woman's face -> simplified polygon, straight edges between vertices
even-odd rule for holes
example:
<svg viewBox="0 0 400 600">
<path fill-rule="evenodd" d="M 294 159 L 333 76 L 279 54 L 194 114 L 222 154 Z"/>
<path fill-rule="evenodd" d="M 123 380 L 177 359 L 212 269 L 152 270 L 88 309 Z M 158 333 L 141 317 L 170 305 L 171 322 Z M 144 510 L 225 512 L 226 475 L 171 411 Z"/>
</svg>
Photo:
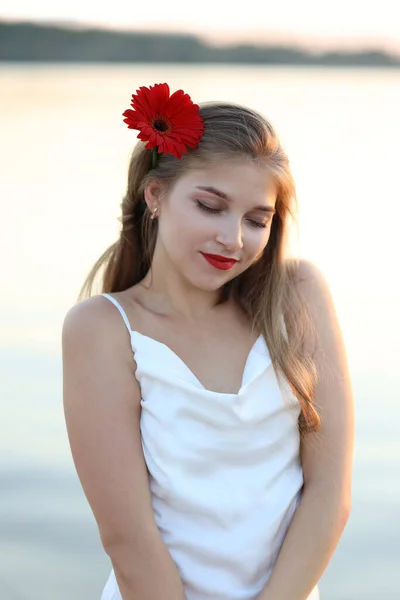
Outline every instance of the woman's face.
<svg viewBox="0 0 400 600">
<path fill-rule="evenodd" d="M 151 209 L 158 205 L 158 235 L 154 260 L 161 260 L 164 268 L 171 267 L 194 286 L 203 290 L 215 290 L 244 271 L 260 258 L 269 239 L 276 198 L 276 188 L 267 170 L 250 163 L 229 161 L 218 163 L 213 166 L 190 170 L 176 181 L 168 193 L 157 201 L 151 197 L 151 184 L 146 191 L 146 199 Z M 234 259 L 233 262 L 222 262 L 209 254 L 219 257 Z"/>
</svg>

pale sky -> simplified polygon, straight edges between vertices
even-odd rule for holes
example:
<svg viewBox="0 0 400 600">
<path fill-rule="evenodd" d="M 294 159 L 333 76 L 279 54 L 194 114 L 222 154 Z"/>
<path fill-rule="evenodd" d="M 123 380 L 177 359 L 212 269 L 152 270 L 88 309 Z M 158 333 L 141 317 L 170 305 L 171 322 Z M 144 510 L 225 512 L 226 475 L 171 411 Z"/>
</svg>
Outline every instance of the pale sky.
<svg viewBox="0 0 400 600">
<path fill-rule="evenodd" d="M 319 0 L 276 0 L 268 5 L 262 0 L 248 0 L 238 5 L 246 8 L 235 8 L 225 1 L 205 0 L 184 2 L 180 0 L 135 2 L 131 0 L 114 0 L 104 3 L 79 0 L 57 3 L 47 0 L 1 0 L 0 17 L 4 19 L 76 22 L 84 24 L 133 29 L 176 31 L 199 34 L 214 41 L 226 42 L 235 41 L 291 41 L 319 46 L 351 47 L 360 44 L 400 50 L 400 28 L 398 0 L 372 0 L 368 3 L 363 0 L 335 0 L 328 4 Z"/>
</svg>

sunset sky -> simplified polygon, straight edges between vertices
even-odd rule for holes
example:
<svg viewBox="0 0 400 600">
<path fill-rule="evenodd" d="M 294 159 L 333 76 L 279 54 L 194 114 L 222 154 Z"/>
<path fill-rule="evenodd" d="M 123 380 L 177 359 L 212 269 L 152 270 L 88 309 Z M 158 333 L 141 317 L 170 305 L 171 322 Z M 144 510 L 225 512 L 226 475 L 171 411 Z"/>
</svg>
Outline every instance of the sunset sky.
<svg viewBox="0 0 400 600">
<path fill-rule="evenodd" d="M 95 3 L 73 0 L 59 4 L 45 0 L 1 0 L 0 18 L 18 20 L 59 21 L 128 29 L 175 31 L 198 34 L 214 42 L 226 43 L 233 41 L 276 42 L 292 42 L 317 47 L 331 47 L 346 48 L 375 46 L 383 49 L 400 51 L 400 29 L 398 13 L 398 2 L 394 0 L 384 0 L 367 2 L 360 0 L 336 0 L 329 4 L 316 0 L 281 0 L 267 5 L 256 0 L 246 0 L 243 10 L 233 9 L 231 5 L 213 0 L 202 0 L 198 2 L 184 2 L 180 0 L 141 2 L 120 0 L 104 3 Z"/>
</svg>

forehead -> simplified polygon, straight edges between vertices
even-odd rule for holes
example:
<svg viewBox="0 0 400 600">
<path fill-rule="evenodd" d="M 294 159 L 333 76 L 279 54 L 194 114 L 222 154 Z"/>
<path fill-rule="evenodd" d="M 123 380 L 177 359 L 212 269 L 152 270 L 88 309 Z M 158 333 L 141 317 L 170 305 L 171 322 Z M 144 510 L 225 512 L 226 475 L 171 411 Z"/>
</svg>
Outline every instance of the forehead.
<svg viewBox="0 0 400 600">
<path fill-rule="evenodd" d="M 209 166 L 189 170 L 182 178 L 180 183 L 189 191 L 196 191 L 198 187 L 212 187 L 226 195 L 229 199 L 239 201 L 244 200 L 261 202 L 274 206 L 276 197 L 276 184 L 273 176 L 269 173 L 267 168 L 250 162 L 244 162 L 236 161 L 234 162 L 224 162 Z"/>
</svg>

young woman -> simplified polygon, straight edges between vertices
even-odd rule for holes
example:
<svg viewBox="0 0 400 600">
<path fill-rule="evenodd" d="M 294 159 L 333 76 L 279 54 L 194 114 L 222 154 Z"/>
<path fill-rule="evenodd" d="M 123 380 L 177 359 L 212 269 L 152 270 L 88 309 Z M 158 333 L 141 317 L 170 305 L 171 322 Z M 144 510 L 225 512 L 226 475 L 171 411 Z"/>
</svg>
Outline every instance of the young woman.
<svg viewBox="0 0 400 600">
<path fill-rule="evenodd" d="M 67 312 L 63 328 L 63 375 L 65 415 L 73 458 L 80 480 L 97 523 L 102 544 L 113 566 L 101 600 L 318 600 L 318 581 L 326 568 L 345 527 L 350 511 L 353 443 L 353 404 L 343 341 L 328 286 L 319 270 L 309 262 L 288 257 L 287 244 L 290 218 L 295 215 L 295 190 L 288 160 L 269 121 L 251 109 L 228 103 L 206 103 L 199 108 L 181 89 L 171 96 L 166 83 L 139 89 L 124 117 L 129 127 L 140 130 L 129 168 L 127 191 L 122 204 L 121 237 L 97 261 L 82 288 L 78 303 Z M 94 280 L 100 274 L 103 293 L 91 297 Z"/>
</svg>

